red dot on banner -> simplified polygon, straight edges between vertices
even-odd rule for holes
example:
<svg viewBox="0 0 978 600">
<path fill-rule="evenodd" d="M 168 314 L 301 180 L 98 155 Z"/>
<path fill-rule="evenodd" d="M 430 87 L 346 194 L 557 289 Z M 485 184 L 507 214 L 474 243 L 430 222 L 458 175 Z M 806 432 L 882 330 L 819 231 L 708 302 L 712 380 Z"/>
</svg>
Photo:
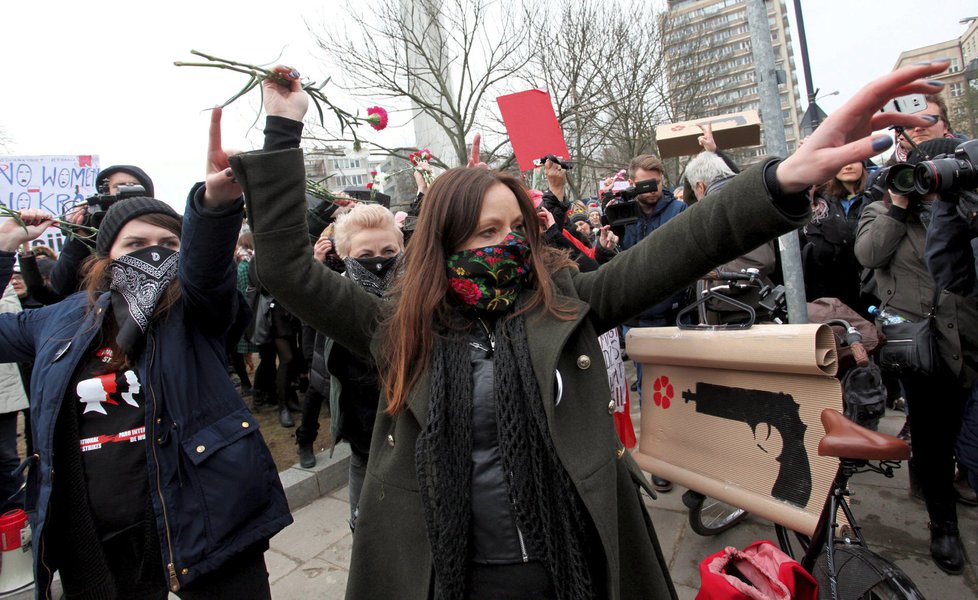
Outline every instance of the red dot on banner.
<svg viewBox="0 0 978 600">
<path fill-rule="evenodd" d="M 665 390 L 665 394 L 670 398 L 674 396 L 674 389 L 672 385 L 673 384 L 668 384 Z"/>
<path fill-rule="evenodd" d="M 655 379 L 653 389 L 658 392 L 661 388 L 661 383 L 660 379 Z"/>
<path fill-rule="evenodd" d="M 662 396 L 659 392 L 655 392 L 653 397 L 654 401 L 654 402 L 657 406 L 661 404 L 662 400 Z"/>
<path fill-rule="evenodd" d="M 662 407 L 663 409 L 667 409 L 671 406 L 670 398 L 667 396 L 663 398 L 662 403 Z"/>
</svg>

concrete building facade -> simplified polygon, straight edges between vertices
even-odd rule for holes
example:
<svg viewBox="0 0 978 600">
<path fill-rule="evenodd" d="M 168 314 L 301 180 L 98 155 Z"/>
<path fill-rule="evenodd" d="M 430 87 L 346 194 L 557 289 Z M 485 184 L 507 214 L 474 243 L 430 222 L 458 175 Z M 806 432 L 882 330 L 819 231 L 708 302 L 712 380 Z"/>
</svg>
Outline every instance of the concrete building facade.
<svg viewBox="0 0 978 600">
<path fill-rule="evenodd" d="M 674 113 L 680 116 L 679 120 L 688 120 L 722 114 L 760 109 L 746 8 L 744 0 L 669 0 L 663 22 L 665 59 Z M 776 66 L 779 71 L 781 102 L 785 127 L 785 137 L 789 150 L 793 150 L 801 136 L 799 127 L 802 115 L 787 13 L 784 0 L 775 0 L 767 3 Z M 763 143 L 757 146 L 727 150 L 739 162 L 745 165 L 768 153 Z"/>
<path fill-rule="evenodd" d="M 904 51 L 898 56 L 894 69 L 913 63 L 941 58 L 950 58 L 951 64 L 947 71 L 934 77 L 946 84 L 941 94 L 948 106 L 952 129 L 971 138 L 978 138 L 978 17 L 973 16 L 961 21 L 967 27 L 960 37 L 935 44 Z"/>
</svg>

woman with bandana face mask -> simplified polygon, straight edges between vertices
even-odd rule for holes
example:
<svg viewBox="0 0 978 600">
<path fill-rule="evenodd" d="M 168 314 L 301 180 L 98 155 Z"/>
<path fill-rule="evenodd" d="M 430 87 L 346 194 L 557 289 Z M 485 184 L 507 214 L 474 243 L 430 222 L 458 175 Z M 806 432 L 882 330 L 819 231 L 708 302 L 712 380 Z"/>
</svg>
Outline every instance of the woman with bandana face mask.
<svg viewBox="0 0 978 600">
<path fill-rule="evenodd" d="M 351 449 L 349 488 L 351 527 L 355 525 L 356 513 L 367 464 L 371 437 L 377 410 L 377 400 L 380 395 L 376 364 L 367 357 L 357 355 L 341 344 L 317 333 L 316 346 L 325 346 L 326 367 L 331 379 L 329 387 L 332 444 L 342 441 L 348 442 Z M 333 228 L 337 253 L 343 262 L 346 276 L 372 295 L 383 298 L 396 279 L 404 247 L 403 234 L 390 211 L 382 206 L 373 204 L 357 204 L 354 208 L 338 217 Z M 304 445 L 311 447 L 318 430 L 318 407 L 308 411 L 304 408 L 302 425 L 296 433 L 301 458 Z"/>
<path fill-rule="evenodd" d="M 36 587 L 47 597 L 53 573 L 58 570 L 66 599 L 165 599 L 171 592 L 183 599 L 237 598 L 266 599 L 271 597 L 263 555 L 270 537 L 292 521 L 275 465 L 255 422 L 226 375 L 225 341 L 239 302 L 232 254 L 243 216 L 241 193 L 219 144 L 219 109 L 212 120 L 207 182 L 192 189 L 183 218 L 162 201 L 140 196 L 111 205 L 99 229 L 95 254 L 88 260 L 83 290 L 57 304 L 16 315 L 0 315 L 0 362 L 34 360 L 31 411 L 35 453 L 21 467 L 28 469 L 25 508 L 30 516 L 34 542 Z M 51 220 L 29 212 L 22 217 L 26 229 L 10 222 L 0 225 L 0 281 L 9 276 L 13 247 L 41 234 Z"/>
<path fill-rule="evenodd" d="M 543 245 L 533 204 L 519 180 L 481 168 L 450 169 L 435 180 L 424 200 L 412 241 L 405 251 L 403 272 L 386 302 L 316 263 L 308 254 L 303 156 L 298 147 L 308 99 L 294 70 L 275 67 L 283 79 L 263 81 L 267 119 L 264 151 L 232 157 L 232 168 L 243 187 L 256 243 L 257 271 L 264 284 L 303 320 L 379 366 L 383 391 L 361 495 L 347 588 L 347 598 L 451 599 L 474 598 L 676 598 L 676 592 L 637 486 L 649 483 L 617 439 L 598 335 L 686 286 L 702 274 L 809 220 L 809 202 L 803 190 L 834 175 L 843 164 L 866 158 L 893 141 L 870 132 L 892 124 L 914 125 L 926 122 L 909 114 L 875 113 L 891 96 L 934 89 L 934 84 L 916 80 L 947 68 L 945 62 L 904 68 L 874 82 L 825 121 L 802 148 L 786 160 L 767 159 L 731 180 L 714 201 L 698 203 L 642 242 L 596 271 L 581 274 L 564 255 Z M 469 166 L 480 164 L 476 140 Z"/>
</svg>

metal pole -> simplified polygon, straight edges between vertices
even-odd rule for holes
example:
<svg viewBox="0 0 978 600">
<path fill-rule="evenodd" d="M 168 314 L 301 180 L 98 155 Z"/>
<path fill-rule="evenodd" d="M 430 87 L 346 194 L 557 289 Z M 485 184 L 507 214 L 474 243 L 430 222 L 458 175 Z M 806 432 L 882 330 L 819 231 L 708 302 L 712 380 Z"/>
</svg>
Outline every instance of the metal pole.
<svg viewBox="0 0 978 600">
<path fill-rule="evenodd" d="M 794 0 L 794 6 L 800 49 L 800 55 L 808 98 L 809 111 L 811 114 L 809 121 L 812 132 L 820 125 L 821 119 L 821 114 L 816 104 L 817 89 L 814 88 L 808 55 L 807 42 L 801 5 L 801 0 Z"/>
<path fill-rule="evenodd" d="M 746 0 L 746 9 L 756 73 L 756 79 L 763 125 L 764 141 L 768 153 L 784 157 L 788 154 L 774 55 L 771 32 L 764 0 Z M 807 310 L 799 242 L 797 232 L 793 230 L 778 239 L 782 263 L 782 271 L 785 284 L 789 323 L 797 324 L 808 323 Z"/>
</svg>

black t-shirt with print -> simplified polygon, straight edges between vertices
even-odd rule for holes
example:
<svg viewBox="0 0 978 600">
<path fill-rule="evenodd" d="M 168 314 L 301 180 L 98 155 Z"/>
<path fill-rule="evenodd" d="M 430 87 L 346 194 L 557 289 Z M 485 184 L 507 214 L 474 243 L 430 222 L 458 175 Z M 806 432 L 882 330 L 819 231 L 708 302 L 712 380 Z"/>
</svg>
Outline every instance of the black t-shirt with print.
<svg viewBox="0 0 978 600">
<path fill-rule="evenodd" d="M 148 483 L 145 442 L 145 417 L 144 394 L 135 369 L 127 368 L 116 372 L 101 374 L 103 365 L 111 360 L 111 349 L 97 350 L 80 366 L 68 390 L 68 399 L 76 403 L 82 460 L 88 487 L 89 502 L 99 536 L 105 540 L 134 526 L 141 525 L 145 519 L 148 493 Z"/>
</svg>

